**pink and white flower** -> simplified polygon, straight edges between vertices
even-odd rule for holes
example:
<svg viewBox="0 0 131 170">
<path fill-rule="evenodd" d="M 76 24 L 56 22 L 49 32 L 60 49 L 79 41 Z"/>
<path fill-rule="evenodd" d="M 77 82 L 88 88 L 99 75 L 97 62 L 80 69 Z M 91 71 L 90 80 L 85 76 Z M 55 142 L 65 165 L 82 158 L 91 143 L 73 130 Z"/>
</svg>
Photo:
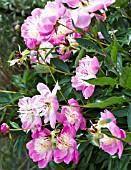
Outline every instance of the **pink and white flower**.
<svg viewBox="0 0 131 170">
<path fill-rule="evenodd" d="M 31 16 L 27 17 L 27 18 L 21 28 L 21 36 L 23 37 L 28 48 L 33 49 L 35 49 L 37 46 L 42 40 L 42 38 L 38 30 L 39 29 L 38 24 L 40 21 L 40 17 L 42 13 L 42 10 L 38 8 L 37 8 L 33 10 L 31 14 Z"/>
<path fill-rule="evenodd" d="M 46 128 L 42 129 L 44 130 L 36 131 L 37 132 L 32 135 L 32 137 L 33 139 L 26 144 L 26 148 L 29 150 L 29 154 L 30 158 L 32 158 L 34 162 L 38 162 L 38 166 L 39 168 L 43 168 L 46 167 L 47 164 L 52 160 L 53 152 L 54 149 L 51 141 L 49 137 L 50 135 L 50 130 L 49 130 Z"/>
<path fill-rule="evenodd" d="M 78 162 L 78 158 L 79 156 L 77 148 L 77 144 L 75 140 L 74 139 L 75 135 L 76 137 L 76 132 L 74 128 L 72 127 L 74 126 L 65 125 L 60 134 L 58 134 L 56 144 L 57 149 L 54 152 L 54 160 L 55 162 L 60 163 L 64 161 L 67 165 L 68 164 L 73 160 L 73 161 L 76 165 Z"/>
<path fill-rule="evenodd" d="M 42 110 L 41 115 L 42 116 L 44 116 L 44 123 L 46 123 L 50 121 L 50 124 L 52 128 L 55 128 L 56 120 L 56 116 L 59 106 L 59 104 L 57 100 L 56 94 L 57 90 L 60 90 L 60 86 L 58 84 L 58 82 L 57 82 L 53 90 L 52 89 L 52 93 L 46 85 L 42 83 L 38 83 L 37 88 L 37 89 L 40 93 L 43 98 L 44 96 L 43 104 L 44 102 L 45 108 Z"/>
<path fill-rule="evenodd" d="M 126 137 L 126 134 L 124 130 L 119 128 L 116 124 L 116 120 L 114 115 L 109 111 L 108 110 L 104 110 L 104 112 L 101 112 L 101 117 L 98 122 L 98 125 L 101 129 L 102 127 L 104 128 L 108 128 L 111 133 L 113 136 L 118 138 L 123 139 Z M 103 150 L 111 155 L 118 154 L 118 157 L 121 158 L 123 150 L 123 144 L 121 140 L 114 138 L 108 137 L 107 135 L 103 134 L 103 137 L 99 140 L 100 144 L 100 148 L 104 149 Z"/>
<path fill-rule="evenodd" d="M 75 25 L 80 28 L 86 28 L 90 24 L 92 16 L 89 14 L 95 12 L 99 10 L 105 9 L 106 10 L 108 6 L 110 6 L 113 2 L 114 4 L 115 0 L 100 0 L 102 1 L 94 0 L 87 0 L 89 1 L 81 0 L 62 0 L 63 3 L 66 3 L 71 7 L 76 9 L 70 10 L 71 12 L 71 17 L 73 20 Z"/>
<path fill-rule="evenodd" d="M 108 136 L 104 134 L 104 137 L 103 137 L 99 140 L 100 144 L 100 148 L 104 149 L 103 150 L 111 155 L 118 154 L 118 157 L 121 158 L 123 151 L 123 147 L 124 149 L 122 141 L 118 139 L 109 137 Z M 126 134 L 124 130 L 119 128 L 118 126 L 113 123 L 109 123 L 111 124 L 108 127 L 108 128 L 113 136 L 117 137 L 121 139 L 124 139 L 126 136 Z"/>
<path fill-rule="evenodd" d="M 70 7 L 75 8 L 79 7 L 80 8 L 87 8 L 85 9 L 89 12 L 94 12 L 98 10 L 105 9 L 107 9 L 108 5 L 109 6 L 117 0 L 103 0 L 99 1 L 95 0 L 87 0 L 89 1 L 83 0 L 62 0 L 63 3 L 67 3 Z"/>
<path fill-rule="evenodd" d="M 81 110 L 77 101 L 72 98 L 73 99 L 68 100 L 68 102 L 70 106 L 62 106 L 62 108 L 61 113 L 58 113 L 57 118 L 58 121 L 64 124 L 64 125 L 69 124 L 73 125 L 76 131 L 80 128 L 81 130 L 85 130 L 86 122 L 85 118 L 82 115 Z"/>
<path fill-rule="evenodd" d="M 72 86 L 78 90 L 82 90 L 83 96 L 84 94 L 85 99 L 87 99 L 93 94 L 95 86 L 90 84 L 85 81 L 86 80 L 93 79 L 91 78 L 96 78 L 96 73 L 98 72 L 100 65 L 99 67 L 99 62 L 97 58 L 96 57 L 92 58 L 91 58 L 88 56 L 87 56 L 83 58 L 79 61 L 79 65 L 76 69 L 76 75 L 72 77 Z"/>
<path fill-rule="evenodd" d="M 37 108 L 39 103 L 36 102 L 36 100 L 38 97 L 39 96 L 35 96 L 31 98 L 29 97 L 25 97 L 21 99 L 19 99 L 18 106 L 20 107 L 19 110 L 20 115 L 19 116 L 21 120 L 22 124 L 22 127 L 24 131 L 28 131 L 30 130 L 34 131 L 34 130 L 38 129 L 40 130 L 42 125 L 42 121 L 41 120 L 40 115 Z"/>
</svg>

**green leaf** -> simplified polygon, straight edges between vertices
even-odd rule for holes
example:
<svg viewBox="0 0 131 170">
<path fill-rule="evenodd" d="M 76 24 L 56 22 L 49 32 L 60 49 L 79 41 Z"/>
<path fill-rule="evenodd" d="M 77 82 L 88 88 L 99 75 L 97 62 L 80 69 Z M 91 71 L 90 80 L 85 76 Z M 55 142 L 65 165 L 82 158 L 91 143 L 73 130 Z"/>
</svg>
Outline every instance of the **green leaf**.
<svg viewBox="0 0 131 170">
<path fill-rule="evenodd" d="M 128 110 L 129 108 L 128 107 L 124 107 L 124 108 L 114 111 L 112 111 L 113 114 L 118 117 L 123 117 L 127 116 Z"/>
<path fill-rule="evenodd" d="M 131 89 L 131 67 L 128 67 L 128 66 L 124 68 L 123 67 L 122 74 L 120 77 L 120 84 L 121 86 L 126 88 Z"/>
<path fill-rule="evenodd" d="M 105 23 L 100 20 L 100 31 L 104 37 L 108 42 L 111 42 L 112 41 L 108 33 L 107 29 L 105 25 Z"/>
<path fill-rule="evenodd" d="M 38 64 L 40 65 L 35 65 L 31 66 L 36 70 L 37 73 L 49 73 L 49 71 L 48 66 L 42 65 Z"/>
<path fill-rule="evenodd" d="M 126 100 L 125 96 L 118 97 L 114 96 L 115 97 L 111 97 L 103 101 L 97 100 L 97 102 L 95 103 L 90 103 L 86 105 L 87 107 L 92 108 L 106 108 L 108 106 L 116 104 L 119 104 L 126 101 L 127 99 Z"/>
<path fill-rule="evenodd" d="M 101 49 L 92 41 L 85 38 L 75 38 L 79 45 L 85 48 L 89 47 L 88 46 L 92 49 L 94 49 L 98 52 L 101 53 Z"/>
<path fill-rule="evenodd" d="M 127 167 L 130 161 L 131 157 L 130 156 L 126 156 L 126 158 L 125 156 L 123 160 L 121 160 L 120 164 L 121 162 L 121 165 L 119 169 L 120 170 L 127 170 Z"/>
<path fill-rule="evenodd" d="M 86 81 L 90 84 L 103 86 L 106 85 L 113 85 L 117 84 L 117 81 L 116 80 L 109 77 L 99 77 L 101 78 L 97 78 L 89 80 L 83 80 Z"/>
<path fill-rule="evenodd" d="M 127 137 L 123 140 L 126 141 L 124 142 L 131 143 L 131 133 L 127 133 L 126 136 Z"/>
<path fill-rule="evenodd" d="M 86 52 L 87 51 L 83 48 L 82 47 L 77 57 L 76 56 L 75 65 L 76 68 L 79 64 L 79 60 L 81 60 L 84 56 L 85 58 Z"/>
<path fill-rule="evenodd" d="M 127 115 L 127 121 L 129 130 L 131 131 L 131 105 L 130 103 L 129 109 Z"/>
<path fill-rule="evenodd" d="M 51 61 L 52 65 L 53 63 L 55 67 L 59 70 L 66 72 L 70 72 L 69 68 L 66 63 L 62 60 L 57 58 L 52 58 Z"/>
<path fill-rule="evenodd" d="M 109 161 L 108 168 L 108 170 L 113 170 L 114 168 L 113 167 L 114 163 L 114 159 L 111 158 Z"/>
<path fill-rule="evenodd" d="M 118 47 L 118 43 L 116 38 L 114 34 L 114 44 L 112 46 L 111 52 L 111 56 L 112 60 L 116 63 L 117 61 Z"/>
<path fill-rule="evenodd" d="M 10 55 L 8 59 L 8 61 L 12 60 L 13 57 L 16 51 L 13 51 Z"/>
<path fill-rule="evenodd" d="M 10 121 L 11 126 L 16 129 L 20 128 L 20 127 L 16 122 L 12 122 Z"/>
<path fill-rule="evenodd" d="M 65 168 L 61 166 L 62 165 L 55 163 L 57 162 L 51 161 L 49 164 L 51 168 L 51 170 L 65 170 Z"/>
<path fill-rule="evenodd" d="M 29 69 L 27 69 L 24 71 L 23 80 L 24 84 L 27 84 L 29 76 Z"/>
</svg>

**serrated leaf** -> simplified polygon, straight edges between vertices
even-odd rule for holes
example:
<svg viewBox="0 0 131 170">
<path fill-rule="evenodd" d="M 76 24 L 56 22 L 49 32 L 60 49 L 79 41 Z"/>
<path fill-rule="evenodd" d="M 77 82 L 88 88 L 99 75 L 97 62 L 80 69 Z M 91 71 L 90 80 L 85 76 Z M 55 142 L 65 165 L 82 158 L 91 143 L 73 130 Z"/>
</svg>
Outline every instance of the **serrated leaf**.
<svg viewBox="0 0 131 170">
<path fill-rule="evenodd" d="M 109 77 L 99 77 L 101 78 L 97 78 L 89 80 L 83 80 L 86 81 L 90 84 L 103 86 L 106 85 L 113 85 L 117 84 L 117 81 L 116 80 Z"/>
<path fill-rule="evenodd" d="M 48 66 L 42 65 L 38 64 L 40 65 L 32 65 L 32 66 L 36 71 L 38 73 L 49 73 L 49 71 Z"/>
<path fill-rule="evenodd" d="M 131 131 L 131 105 L 130 103 L 129 109 L 127 115 L 127 121 L 129 130 Z"/>
<path fill-rule="evenodd" d="M 106 108 L 108 106 L 121 103 L 126 101 L 127 99 L 126 100 L 125 96 L 118 97 L 114 96 L 115 97 L 111 97 L 103 101 L 96 100 L 98 101 L 95 103 L 90 103 L 86 105 L 87 107 L 92 108 Z"/>
<path fill-rule="evenodd" d="M 11 126 L 16 129 L 20 128 L 20 127 L 16 122 L 12 122 L 10 121 Z"/>
<path fill-rule="evenodd" d="M 70 72 L 69 68 L 66 63 L 62 60 L 57 58 L 52 58 L 51 60 L 51 64 L 55 64 L 53 65 L 59 70 L 66 72 Z"/>
<path fill-rule="evenodd" d="M 123 67 L 122 74 L 120 77 L 120 84 L 121 86 L 126 88 L 131 89 L 131 67 L 128 67 L 128 66 L 124 68 Z"/>
</svg>

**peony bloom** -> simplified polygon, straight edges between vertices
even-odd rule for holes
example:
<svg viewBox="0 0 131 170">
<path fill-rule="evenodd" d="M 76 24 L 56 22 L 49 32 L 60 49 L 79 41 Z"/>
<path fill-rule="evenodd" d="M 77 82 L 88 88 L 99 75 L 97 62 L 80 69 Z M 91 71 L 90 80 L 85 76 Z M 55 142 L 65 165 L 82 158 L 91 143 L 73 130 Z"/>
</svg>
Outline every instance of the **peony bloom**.
<svg viewBox="0 0 131 170">
<path fill-rule="evenodd" d="M 38 8 L 37 8 L 33 10 L 31 14 L 31 16 L 27 17 L 27 18 L 24 23 L 21 27 L 21 36 L 23 37 L 28 48 L 32 49 L 36 48 L 39 43 L 40 45 L 40 43 L 42 40 L 43 39 L 40 34 L 38 30 L 39 26 L 38 28 L 38 23 L 39 23 L 41 19 L 40 17 L 42 13 L 42 10 Z"/>
<path fill-rule="evenodd" d="M 101 117 L 98 122 L 99 129 L 100 128 L 108 128 L 112 135 L 113 136 L 118 138 L 123 139 L 127 136 L 126 135 L 125 131 L 119 128 L 116 124 L 116 120 L 114 116 L 110 111 L 106 110 L 103 111 L 105 112 L 101 112 Z M 121 140 L 114 138 L 108 137 L 107 135 L 103 134 L 103 137 L 99 140 L 100 144 L 100 148 L 104 149 L 103 150 L 111 155 L 118 154 L 118 157 L 121 158 L 123 150 L 123 144 Z"/>
<path fill-rule="evenodd" d="M 75 140 L 74 139 L 74 138 L 76 134 L 76 132 L 74 128 L 72 127 L 74 126 L 65 125 L 61 132 L 57 137 L 56 145 L 57 149 L 54 152 L 54 161 L 58 163 L 60 163 L 64 161 L 67 165 L 68 164 L 73 160 L 73 161 L 76 165 L 78 162 L 78 157 L 79 157 L 77 148 L 77 144 Z"/>
<path fill-rule="evenodd" d="M 108 136 L 104 134 L 104 136 L 99 140 L 100 144 L 100 148 L 104 149 L 103 150 L 111 155 L 118 154 L 118 157 L 121 158 L 124 146 L 123 148 L 123 145 L 122 141 L 115 138 L 108 137 Z M 123 139 L 127 136 L 126 135 L 125 131 L 121 129 L 116 125 L 113 123 L 109 123 L 110 125 L 109 124 L 108 128 L 113 136 L 117 137 L 121 139 Z"/>
<path fill-rule="evenodd" d="M 107 9 L 108 5 L 109 6 L 117 0 L 100 0 L 102 1 L 94 0 L 87 0 L 89 1 L 81 0 L 62 0 L 63 3 L 67 3 L 70 7 L 75 8 L 84 8 L 89 12 L 94 12 L 98 10 L 105 9 Z"/>
<path fill-rule="evenodd" d="M 40 130 L 42 125 L 42 123 L 39 112 L 38 111 L 38 107 L 39 103 L 35 101 L 37 100 L 39 96 L 35 96 L 31 98 L 29 97 L 25 97 L 21 99 L 19 99 L 18 106 L 20 107 L 19 110 L 20 115 L 19 116 L 21 120 L 22 124 L 22 129 L 23 127 L 24 131 L 28 131 L 30 130 L 34 131 L 36 128 Z"/>
<path fill-rule="evenodd" d="M 39 22 L 38 26 L 39 26 L 38 30 L 41 36 L 49 36 L 49 39 L 51 35 L 54 31 L 54 27 L 59 19 L 63 16 L 66 10 L 66 9 L 63 5 L 62 3 L 58 2 L 57 2 L 58 0 L 56 2 L 54 2 L 48 1 L 47 4 L 42 12 L 41 18 L 41 22 Z"/>
<path fill-rule="evenodd" d="M 72 8 L 74 8 L 74 9 L 69 11 L 71 11 L 71 17 L 73 20 L 75 25 L 80 28 L 86 28 L 90 24 L 92 16 L 91 16 L 93 12 L 95 12 L 99 10 L 105 9 L 106 10 L 108 6 L 110 6 L 113 2 L 114 4 L 115 0 L 100 0 L 102 1 L 94 0 L 87 0 L 89 1 L 81 0 L 62 0 L 63 3 L 68 3 L 66 4 Z"/>
<path fill-rule="evenodd" d="M 1 128 L 0 128 L 3 133 L 9 133 L 10 131 L 10 130 L 9 126 L 5 123 L 4 122 L 1 126 Z"/>
<path fill-rule="evenodd" d="M 55 128 L 56 120 L 56 116 L 59 106 L 59 104 L 57 100 L 56 94 L 57 90 L 60 90 L 60 86 L 58 84 L 58 82 L 57 82 L 53 90 L 52 89 L 52 93 L 46 85 L 42 83 L 38 83 L 37 88 L 37 90 L 40 92 L 41 96 L 45 99 L 42 102 L 45 107 L 44 107 L 42 111 L 41 109 L 41 116 L 44 116 L 44 123 L 46 123 L 50 121 L 50 124 L 52 128 Z"/>
<path fill-rule="evenodd" d="M 87 56 L 83 58 L 79 61 L 79 65 L 76 69 L 76 75 L 72 77 L 72 81 L 71 79 L 72 85 L 73 87 L 77 89 L 75 90 L 82 90 L 83 96 L 84 96 L 86 100 L 87 99 L 93 94 L 95 86 L 90 84 L 85 81 L 86 80 L 93 79 L 91 78 L 96 78 L 96 75 L 94 75 L 98 72 L 100 65 L 99 67 L 99 62 L 97 58 L 96 57 L 92 58 L 91 58 L 88 56 Z"/>
<path fill-rule="evenodd" d="M 65 125 L 66 124 L 68 124 L 73 125 L 76 131 L 80 128 L 81 130 L 85 130 L 86 122 L 85 118 L 82 115 L 81 110 L 77 101 L 72 98 L 73 99 L 68 100 L 68 102 L 70 106 L 63 106 L 60 114 L 57 115 L 57 120 Z"/>
<path fill-rule="evenodd" d="M 42 129 L 44 130 L 36 131 L 37 132 L 32 135 L 32 137 L 33 139 L 26 144 L 26 148 L 29 150 L 29 154 L 30 158 L 32 158 L 34 162 L 38 162 L 38 167 L 41 168 L 45 168 L 49 161 L 50 162 L 52 160 L 53 152 L 53 146 L 51 141 L 49 137 L 50 135 L 50 130 L 49 130 L 46 128 Z"/>
</svg>

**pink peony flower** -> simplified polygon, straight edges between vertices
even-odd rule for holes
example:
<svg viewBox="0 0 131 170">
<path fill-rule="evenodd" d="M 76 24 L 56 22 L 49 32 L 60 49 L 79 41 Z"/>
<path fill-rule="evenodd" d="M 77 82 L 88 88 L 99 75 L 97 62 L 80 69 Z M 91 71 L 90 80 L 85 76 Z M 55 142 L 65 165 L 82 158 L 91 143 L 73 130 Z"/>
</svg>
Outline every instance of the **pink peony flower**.
<svg viewBox="0 0 131 170">
<path fill-rule="evenodd" d="M 1 126 L 1 128 L 0 128 L 3 133 L 9 133 L 10 131 L 10 130 L 9 126 L 5 123 L 4 122 Z"/>
<path fill-rule="evenodd" d="M 71 7 L 76 9 L 70 10 L 71 12 L 71 17 L 73 20 L 75 25 L 80 28 L 85 28 L 90 25 L 91 19 L 92 17 L 90 13 L 96 12 L 96 11 L 104 9 L 108 9 L 106 8 L 111 5 L 111 4 L 115 2 L 115 0 L 104 0 L 100 1 L 96 0 L 87 0 L 89 1 L 81 0 L 62 0 L 63 3 L 66 3 Z M 99 18 L 100 16 L 96 14 L 96 19 L 97 17 Z"/>
<path fill-rule="evenodd" d="M 38 30 L 41 36 L 48 36 L 52 34 L 54 30 L 54 26 L 56 25 L 57 20 L 59 20 L 64 14 L 66 10 L 66 9 L 60 1 L 58 2 L 57 2 L 58 0 L 55 2 L 48 1 L 47 4 L 42 12 L 41 18 L 41 22 L 39 22 L 38 26 L 39 26 Z"/>
<path fill-rule="evenodd" d="M 30 130 L 34 131 L 34 130 L 38 129 L 40 130 L 42 125 L 42 121 L 41 120 L 40 115 L 37 108 L 38 108 L 38 104 L 40 103 L 36 102 L 36 99 L 40 96 L 35 96 L 31 98 L 29 97 L 25 97 L 21 99 L 19 99 L 18 106 L 20 107 L 19 110 L 20 115 L 19 116 L 21 120 L 22 124 L 22 129 L 23 127 L 24 131 L 28 131 Z"/>
<path fill-rule="evenodd" d="M 68 100 L 68 102 L 70 106 L 63 106 L 60 115 L 58 112 L 57 119 L 58 121 L 64 124 L 64 125 L 69 124 L 73 125 L 76 131 L 80 128 L 81 130 L 85 130 L 86 122 L 85 118 L 82 115 L 81 110 L 77 101 L 72 98 L 73 99 Z"/>
<path fill-rule="evenodd" d="M 77 144 L 75 140 L 74 139 L 74 138 L 76 134 L 76 132 L 74 128 L 72 127 L 74 126 L 65 125 L 61 132 L 57 137 L 56 146 L 58 149 L 57 148 L 54 152 L 54 161 L 58 163 L 60 163 L 64 161 L 67 165 L 68 164 L 73 160 L 73 161 L 76 165 L 78 162 L 78 158 L 79 156 L 77 148 Z"/>
<path fill-rule="evenodd" d="M 41 116 L 44 116 L 44 123 L 46 123 L 50 121 L 51 127 L 54 128 L 55 128 L 56 121 L 56 117 L 57 111 L 59 107 L 59 104 L 57 100 L 56 94 L 57 90 L 60 90 L 60 88 L 58 84 L 58 82 L 57 82 L 53 90 L 52 89 L 52 93 L 46 85 L 42 83 L 38 83 L 37 88 L 37 89 L 40 93 L 43 98 L 44 96 L 44 100 L 42 102 L 45 108 L 44 107 L 41 113 Z"/>
<path fill-rule="evenodd" d="M 126 135 L 125 131 L 121 129 L 116 125 L 116 121 L 115 117 L 110 111 L 106 110 L 103 111 L 105 112 L 101 112 L 101 117 L 98 122 L 98 126 L 101 128 L 104 127 L 108 128 L 112 135 L 121 139 L 123 139 L 127 136 Z M 100 144 L 100 148 L 104 149 L 103 150 L 111 155 L 118 154 L 119 158 L 121 158 L 123 150 L 123 145 L 122 141 L 115 138 L 108 137 L 108 136 L 104 134 L 104 136 L 99 140 Z"/>
<path fill-rule="evenodd" d="M 37 131 L 32 136 L 33 139 L 26 144 L 26 147 L 29 151 L 29 155 L 31 159 L 33 159 L 34 162 L 38 162 L 38 166 L 39 168 L 43 168 L 47 166 L 46 165 L 52 160 L 53 153 L 53 149 L 54 151 L 52 143 L 49 137 L 50 135 L 50 130 L 49 130 L 45 128 L 43 130 Z"/>
<path fill-rule="evenodd" d="M 24 22 L 24 23 L 21 27 L 21 35 L 24 39 L 28 48 L 34 49 L 36 46 L 36 45 L 40 43 L 43 38 L 40 35 L 40 34 L 38 30 L 38 24 L 41 20 L 40 15 L 41 17 L 42 11 L 42 10 L 38 8 L 37 8 L 33 10 L 31 14 L 31 16 L 27 17 L 27 18 Z"/>
<path fill-rule="evenodd" d="M 105 9 L 113 3 L 116 1 L 114 0 L 100 0 L 102 1 L 94 0 L 87 0 L 89 1 L 81 0 L 62 0 L 63 3 L 67 3 L 70 7 L 75 8 L 79 7 L 80 8 L 87 8 L 85 9 L 89 12 L 94 12 L 98 10 Z"/>
<path fill-rule="evenodd" d="M 122 141 L 115 138 L 108 137 L 108 136 L 104 134 L 104 137 L 99 140 L 100 144 L 100 148 L 104 149 L 103 150 L 111 155 L 118 154 L 118 157 L 121 158 L 123 150 L 123 145 Z M 121 129 L 116 125 L 113 123 L 109 123 L 110 125 L 109 124 L 108 128 L 113 136 L 117 137 L 121 139 L 123 139 L 127 136 L 126 135 L 125 131 Z"/>
<path fill-rule="evenodd" d="M 76 69 L 76 75 L 72 77 L 72 81 L 71 79 L 72 85 L 73 87 L 77 89 L 75 90 L 82 90 L 83 96 L 84 94 L 85 99 L 87 99 L 93 94 L 95 86 L 90 84 L 85 81 L 86 80 L 93 79 L 91 78 L 96 78 L 96 75 L 94 75 L 98 72 L 100 65 L 99 67 L 99 62 L 97 58 L 96 57 L 92 58 L 91 58 L 88 56 L 83 58 L 79 61 L 79 65 Z"/>
</svg>

